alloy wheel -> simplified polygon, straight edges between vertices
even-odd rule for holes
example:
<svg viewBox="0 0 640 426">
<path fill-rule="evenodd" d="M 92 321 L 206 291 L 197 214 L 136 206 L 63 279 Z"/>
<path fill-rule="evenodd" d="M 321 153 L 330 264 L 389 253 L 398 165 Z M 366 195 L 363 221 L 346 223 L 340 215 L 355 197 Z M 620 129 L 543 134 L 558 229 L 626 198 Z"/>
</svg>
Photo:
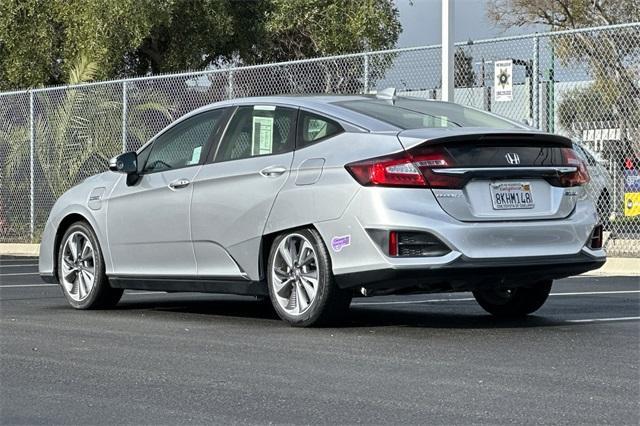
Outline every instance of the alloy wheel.
<svg viewBox="0 0 640 426">
<path fill-rule="evenodd" d="M 61 265 L 61 280 L 64 287 L 70 297 L 75 301 L 80 302 L 88 297 L 95 284 L 95 254 L 93 246 L 88 236 L 84 232 L 76 231 L 69 235 L 63 247 Z"/>
<path fill-rule="evenodd" d="M 280 307 L 290 315 L 298 316 L 307 311 L 313 303 L 317 295 L 319 284 L 318 257 L 313 245 L 305 236 L 298 234 L 290 234 L 279 243 L 271 268 L 272 282 L 275 297 Z"/>
</svg>

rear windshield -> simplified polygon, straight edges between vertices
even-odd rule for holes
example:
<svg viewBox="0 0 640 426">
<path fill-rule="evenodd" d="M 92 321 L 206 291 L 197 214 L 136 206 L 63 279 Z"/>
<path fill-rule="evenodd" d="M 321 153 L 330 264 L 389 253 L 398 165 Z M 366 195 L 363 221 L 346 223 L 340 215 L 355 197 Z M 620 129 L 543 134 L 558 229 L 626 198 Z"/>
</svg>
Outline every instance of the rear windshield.
<svg viewBox="0 0 640 426">
<path fill-rule="evenodd" d="M 387 123 L 402 129 L 434 128 L 445 127 L 485 127 L 499 129 L 521 129 L 525 127 L 510 121 L 482 111 L 447 102 L 431 101 L 403 98 L 398 98 L 394 102 L 375 99 L 357 100 L 336 102 L 335 104 L 342 107 L 368 116 Z"/>
</svg>

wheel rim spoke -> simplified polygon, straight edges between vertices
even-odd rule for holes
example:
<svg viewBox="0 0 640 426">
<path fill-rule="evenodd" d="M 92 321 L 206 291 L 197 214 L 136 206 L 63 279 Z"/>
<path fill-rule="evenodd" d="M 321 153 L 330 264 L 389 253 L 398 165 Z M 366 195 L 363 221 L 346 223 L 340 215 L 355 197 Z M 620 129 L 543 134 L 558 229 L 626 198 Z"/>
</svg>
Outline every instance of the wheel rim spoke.
<svg viewBox="0 0 640 426">
<path fill-rule="evenodd" d="M 316 287 L 304 279 L 301 279 L 301 284 L 304 290 L 308 296 L 309 300 L 313 300 L 315 298 L 316 292 Z"/>
<path fill-rule="evenodd" d="M 310 298 L 302 288 L 301 282 L 297 282 L 296 285 L 296 290 L 298 297 L 298 301 L 299 313 L 303 312 L 310 304 Z"/>
<path fill-rule="evenodd" d="M 292 290 L 293 281 L 294 280 L 291 279 L 284 281 L 276 292 L 280 297 L 285 297 L 289 298 Z"/>
<path fill-rule="evenodd" d="M 288 268 L 292 268 L 293 264 L 293 261 L 288 250 L 283 246 L 282 245 L 279 249 L 279 253 L 282 258 L 286 264 Z"/>
</svg>

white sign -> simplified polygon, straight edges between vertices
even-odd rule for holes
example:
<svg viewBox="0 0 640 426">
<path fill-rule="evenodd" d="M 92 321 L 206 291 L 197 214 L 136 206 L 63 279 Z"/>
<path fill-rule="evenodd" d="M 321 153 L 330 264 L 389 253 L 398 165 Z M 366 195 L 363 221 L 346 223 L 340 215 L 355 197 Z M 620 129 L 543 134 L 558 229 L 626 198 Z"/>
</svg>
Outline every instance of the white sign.
<svg viewBox="0 0 640 426">
<path fill-rule="evenodd" d="M 513 64 L 512 60 L 504 60 L 494 62 L 494 87 L 495 101 L 499 102 L 508 101 L 512 101 L 513 96 L 512 75 Z"/>
<path fill-rule="evenodd" d="M 274 119 L 271 117 L 253 116 L 252 154 L 253 156 L 262 155 L 267 155 L 272 153 L 273 137 L 273 127 Z"/>
</svg>

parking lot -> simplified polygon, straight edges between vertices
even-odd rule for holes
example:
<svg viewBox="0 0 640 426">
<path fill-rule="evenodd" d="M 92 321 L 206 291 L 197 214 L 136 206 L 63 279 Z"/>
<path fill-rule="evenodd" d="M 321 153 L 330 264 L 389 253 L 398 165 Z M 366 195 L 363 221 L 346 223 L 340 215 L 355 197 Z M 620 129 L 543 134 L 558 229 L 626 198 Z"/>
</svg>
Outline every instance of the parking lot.
<svg viewBox="0 0 640 426">
<path fill-rule="evenodd" d="M 454 424 L 489 423 L 638 424 L 640 410 L 640 277 L 578 277 L 558 281 L 547 304 L 532 317 L 522 320 L 499 321 L 484 313 L 468 293 L 364 298 L 354 299 L 349 320 L 338 328 L 296 329 L 287 326 L 266 306 L 248 297 L 127 291 L 116 310 L 80 312 L 69 308 L 58 286 L 40 282 L 35 258 L 1 257 L 0 262 L 0 340 L 1 420 L 3 424 L 114 423 L 158 424 L 175 423 L 423 423 Z"/>
</svg>

